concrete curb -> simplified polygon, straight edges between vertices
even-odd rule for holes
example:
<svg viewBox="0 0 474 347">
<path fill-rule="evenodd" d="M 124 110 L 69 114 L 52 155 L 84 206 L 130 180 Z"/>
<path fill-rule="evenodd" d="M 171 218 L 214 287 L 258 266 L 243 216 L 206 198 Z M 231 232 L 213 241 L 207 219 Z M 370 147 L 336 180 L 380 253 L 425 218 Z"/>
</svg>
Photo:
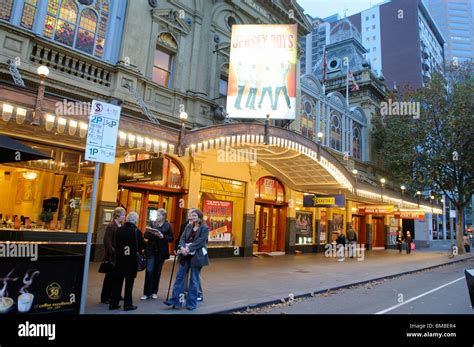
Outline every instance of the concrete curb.
<svg viewBox="0 0 474 347">
<path fill-rule="evenodd" d="M 351 287 L 361 285 L 372 282 L 386 279 L 390 279 L 413 273 L 434 269 L 436 268 L 461 262 L 474 258 L 472 255 L 463 259 L 455 260 L 444 263 L 431 266 L 390 275 L 352 283 L 320 290 L 312 292 L 296 295 L 294 295 L 294 298 L 303 298 L 310 297 L 330 291 L 334 291 Z M 241 311 L 245 311 L 248 309 L 253 309 L 270 305 L 275 304 L 282 303 L 280 299 L 276 299 L 263 302 L 256 304 L 251 304 L 240 307 L 239 308 L 231 309 L 209 313 L 210 314 L 229 314 Z"/>
</svg>

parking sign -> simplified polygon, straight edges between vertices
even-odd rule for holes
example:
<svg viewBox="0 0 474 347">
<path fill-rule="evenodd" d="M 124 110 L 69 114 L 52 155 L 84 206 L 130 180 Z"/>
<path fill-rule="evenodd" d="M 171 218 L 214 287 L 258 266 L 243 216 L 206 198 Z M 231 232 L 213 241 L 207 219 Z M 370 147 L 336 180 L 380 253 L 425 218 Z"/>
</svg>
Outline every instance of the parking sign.
<svg viewBox="0 0 474 347">
<path fill-rule="evenodd" d="M 86 146 L 85 159 L 96 162 L 109 163 L 115 163 L 116 146 L 119 123 L 120 117 L 121 107 L 95 100 L 93 100 L 89 120 L 88 132 Z"/>
</svg>

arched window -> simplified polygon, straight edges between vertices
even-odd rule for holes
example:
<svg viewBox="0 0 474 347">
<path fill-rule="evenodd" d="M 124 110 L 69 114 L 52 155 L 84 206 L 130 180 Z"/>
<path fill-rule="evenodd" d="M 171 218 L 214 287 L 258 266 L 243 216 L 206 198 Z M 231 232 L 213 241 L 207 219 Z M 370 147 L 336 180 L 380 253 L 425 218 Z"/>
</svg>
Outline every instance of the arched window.
<svg viewBox="0 0 474 347">
<path fill-rule="evenodd" d="M 335 149 L 336 150 L 341 151 L 342 143 L 342 139 L 341 122 L 340 118 L 336 115 L 333 115 L 331 119 L 331 139 L 330 144 L 331 148 Z"/>
<path fill-rule="evenodd" d="M 285 198 L 285 192 L 283 184 L 275 178 L 271 177 L 262 177 L 257 181 L 256 186 L 255 195 L 255 199 L 270 201 L 274 201 L 278 203 L 284 202 Z"/>
<path fill-rule="evenodd" d="M 48 8 L 43 32 L 46 37 L 89 54 L 102 58 L 104 50 L 106 29 L 109 16 L 109 0 L 78 1 L 72 0 L 48 0 Z"/>
<path fill-rule="evenodd" d="M 94 42 L 95 36 L 97 29 L 98 20 L 97 16 L 94 11 L 90 9 L 86 9 L 82 11 L 80 20 L 79 29 L 77 36 L 76 44 L 76 48 L 87 53 L 92 54 L 94 49 Z"/>
<path fill-rule="evenodd" d="M 362 137 L 361 130 L 359 125 L 355 124 L 353 127 L 353 157 L 357 159 L 362 159 Z"/>
<path fill-rule="evenodd" d="M 37 0 L 25 0 L 20 25 L 23 28 L 31 30 L 33 27 L 35 17 L 37 8 Z"/>
<path fill-rule="evenodd" d="M 314 106 L 309 100 L 305 100 L 303 104 L 303 107 L 301 121 L 301 132 L 303 136 L 309 139 L 313 139 L 313 121 L 314 119 L 313 114 L 314 110 Z"/>
<path fill-rule="evenodd" d="M 0 1 L 0 20 L 4 20 L 9 21 L 11 17 L 13 5 L 13 0 L 4 0 Z"/>
</svg>

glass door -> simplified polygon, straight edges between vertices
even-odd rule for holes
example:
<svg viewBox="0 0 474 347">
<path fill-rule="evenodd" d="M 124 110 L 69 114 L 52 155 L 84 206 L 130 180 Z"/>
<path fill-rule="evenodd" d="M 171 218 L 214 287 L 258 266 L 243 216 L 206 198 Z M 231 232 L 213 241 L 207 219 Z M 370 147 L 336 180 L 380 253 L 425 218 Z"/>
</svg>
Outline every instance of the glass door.
<svg viewBox="0 0 474 347">
<path fill-rule="evenodd" d="M 258 244 L 258 252 L 272 252 L 273 242 L 274 229 L 273 206 L 261 205 L 255 204 L 256 214 L 256 221 L 255 240 Z"/>
</svg>

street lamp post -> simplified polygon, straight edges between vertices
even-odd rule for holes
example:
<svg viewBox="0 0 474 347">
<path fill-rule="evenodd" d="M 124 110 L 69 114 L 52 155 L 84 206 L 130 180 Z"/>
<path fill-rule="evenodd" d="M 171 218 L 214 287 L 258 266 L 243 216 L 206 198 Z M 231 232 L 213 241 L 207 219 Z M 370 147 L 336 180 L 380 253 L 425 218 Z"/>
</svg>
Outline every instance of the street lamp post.
<svg viewBox="0 0 474 347">
<path fill-rule="evenodd" d="M 380 180 L 381 184 L 381 197 L 383 203 L 383 201 L 384 188 L 386 181 L 386 179 L 385 178 L 381 178 Z"/>
<path fill-rule="evenodd" d="M 270 115 L 268 114 L 267 113 L 264 128 L 264 144 L 267 145 L 269 144 L 269 133 Z"/>
<path fill-rule="evenodd" d="M 418 208 L 420 208 L 420 200 L 421 192 L 419 191 L 417 191 L 416 194 L 418 204 Z"/>
<path fill-rule="evenodd" d="M 49 70 L 46 66 L 42 65 L 38 67 L 37 72 L 39 76 L 40 80 L 37 95 L 35 107 L 35 110 L 32 116 L 31 125 L 37 126 L 41 125 L 42 107 L 42 103 L 44 98 L 45 88 L 45 81 L 47 77 L 49 74 Z"/>
<path fill-rule="evenodd" d="M 401 190 L 401 201 L 399 210 L 401 211 L 401 209 L 403 206 L 403 196 L 406 188 L 403 184 L 400 188 Z"/>
<path fill-rule="evenodd" d="M 355 179 L 354 192 L 355 195 L 357 195 L 357 177 L 358 171 L 357 169 L 353 169 L 352 172 L 353 175 Z"/>
<path fill-rule="evenodd" d="M 322 141 L 323 135 L 323 133 L 322 132 L 318 132 L 317 135 L 317 157 L 319 162 L 320 158 L 320 149 Z"/>
<path fill-rule="evenodd" d="M 179 136 L 177 150 L 176 152 L 178 156 L 184 156 L 185 152 L 185 145 L 184 140 L 186 128 L 185 129 L 185 124 L 188 118 L 188 114 L 184 111 L 182 111 L 179 116 L 181 123 L 181 130 Z"/>
</svg>

